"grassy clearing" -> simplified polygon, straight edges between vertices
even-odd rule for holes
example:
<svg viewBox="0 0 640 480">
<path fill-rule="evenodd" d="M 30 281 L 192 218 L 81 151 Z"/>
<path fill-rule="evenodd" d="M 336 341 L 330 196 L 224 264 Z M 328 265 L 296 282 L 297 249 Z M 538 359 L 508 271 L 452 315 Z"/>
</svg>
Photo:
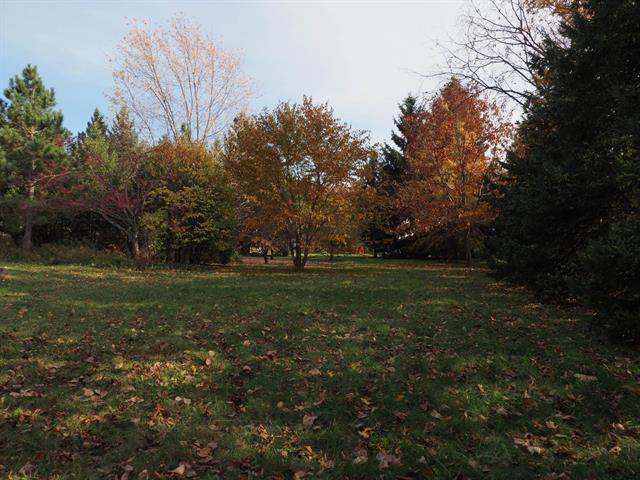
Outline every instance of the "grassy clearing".
<svg viewBox="0 0 640 480">
<path fill-rule="evenodd" d="M 635 352 L 615 347 L 588 333 L 588 317 L 532 302 L 531 296 L 496 282 L 482 270 L 424 262 L 347 259 L 333 264 L 313 260 L 305 274 L 291 274 L 288 262 L 266 266 L 250 259 L 238 266 L 196 271 L 155 270 L 144 272 L 86 267 L 8 264 L 0 286 L 0 476 L 20 478 L 161 478 L 197 476 L 201 478 L 358 478 L 633 479 L 640 473 L 640 359 Z"/>
</svg>

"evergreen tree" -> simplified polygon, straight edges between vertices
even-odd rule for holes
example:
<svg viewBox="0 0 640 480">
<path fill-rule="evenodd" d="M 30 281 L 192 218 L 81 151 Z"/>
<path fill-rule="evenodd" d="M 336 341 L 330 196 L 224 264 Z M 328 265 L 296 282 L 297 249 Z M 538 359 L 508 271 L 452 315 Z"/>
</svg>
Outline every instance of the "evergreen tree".
<svg viewBox="0 0 640 480">
<path fill-rule="evenodd" d="M 63 116 L 61 112 L 54 109 L 56 103 L 53 89 L 46 89 L 36 67 L 28 65 L 20 75 L 10 79 L 9 86 L 3 93 L 9 102 L 3 102 L 0 106 L 2 121 L 0 125 L 0 145 L 6 158 L 5 175 L 12 179 L 11 185 L 4 185 L 5 195 L 8 190 L 18 206 L 23 234 L 22 245 L 27 250 L 32 247 L 32 232 L 37 203 L 41 200 L 41 187 L 51 176 L 65 155 L 65 140 L 69 133 L 62 126 Z"/>
<path fill-rule="evenodd" d="M 130 117 L 127 107 L 122 107 L 116 114 L 108 133 L 109 142 L 112 149 L 117 155 L 124 155 L 132 152 L 140 148 L 140 144 L 134 126 L 134 122 Z"/>
<path fill-rule="evenodd" d="M 365 185 L 375 191 L 375 196 L 369 217 L 370 221 L 363 235 L 363 240 L 373 251 L 375 257 L 380 252 L 387 254 L 402 248 L 399 244 L 397 229 L 406 218 L 399 209 L 394 199 L 406 177 L 408 166 L 406 155 L 408 144 L 408 136 L 412 123 L 412 119 L 424 109 L 417 98 L 410 94 L 399 104 L 400 114 L 394 120 L 396 131 L 391 132 L 391 144 L 385 143 L 380 156 L 375 156 L 370 159 Z"/>
<path fill-rule="evenodd" d="M 106 121 L 104 117 L 97 107 L 96 107 L 90 119 L 87 123 L 86 129 L 78 134 L 77 141 L 74 146 L 77 146 L 81 144 L 85 138 L 89 135 L 92 130 L 97 131 L 93 133 L 99 132 L 103 135 L 106 136 L 108 130 L 107 127 Z"/>
<path fill-rule="evenodd" d="M 423 111 L 423 107 L 419 102 L 417 97 L 410 94 L 399 105 L 400 114 L 394 120 L 394 124 L 397 130 L 391 132 L 391 137 L 392 145 L 385 143 L 383 149 L 383 153 L 381 165 L 383 177 L 387 180 L 388 188 L 394 189 L 403 179 L 407 171 L 408 165 L 406 155 L 408 144 L 408 137 L 412 122 L 411 121 L 415 116 Z"/>
<path fill-rule="evenodd" d="M 566 295 L 583 294 L 599 308 L 618 333 L 628 338 L 640 339 L 640 213 L 640 34 L 640 4 L 632 0 L 592 0 L 581 3 L 581 8 L 564 25 L 563 32 L 568 41 L 562 44 L 549 43 L 546 53 L 535 65 L 549 72 L 549 80 L 533 99 L 529 111 L 520 128 L 518 146 L 506 163 L 508 183 L 500 188 L 497 203 L 501 213 L 496 224 L 498 235 L 495 244 L 503 272 L 549 293 Z"/>
</svg>

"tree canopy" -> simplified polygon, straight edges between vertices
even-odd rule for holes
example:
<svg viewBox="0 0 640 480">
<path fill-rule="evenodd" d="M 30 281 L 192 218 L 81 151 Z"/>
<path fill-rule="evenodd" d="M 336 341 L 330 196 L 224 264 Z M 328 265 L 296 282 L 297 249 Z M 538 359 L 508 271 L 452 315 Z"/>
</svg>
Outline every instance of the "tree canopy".
<svg viewBox="0 0 640 480">
<path fill-rule="evenodd" d="M 273 110 L 249 117 L 243 116 L 236 120 L 226 140 L 225 164 L 246 208 L 251 212 L 249 216 L 253 229 L 264 233 L 279 232 L 286 237 L 296 269 L 303 270 L 310 250 L 327 234 L 328 228 L 335 225 L 336 215 L 356 180 L 356 175 L 370 153 L 365 133 L 355 131 L 335 118 L 330 107 L 326 104 L 316 105 L 306 96 L 300 104 L 283 102 Z"/>
</svg>

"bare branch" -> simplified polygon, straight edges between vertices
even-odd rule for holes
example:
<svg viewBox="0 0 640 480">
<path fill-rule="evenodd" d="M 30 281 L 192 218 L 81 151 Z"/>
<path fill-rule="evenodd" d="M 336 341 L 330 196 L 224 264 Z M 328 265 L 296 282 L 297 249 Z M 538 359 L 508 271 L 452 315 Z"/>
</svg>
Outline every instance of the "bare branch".
<svg viewBox="0 0 640 480">
<path fill-rule="evenodd" d="M 116 109 L 126 106 L 137 118 L 138 124 L 144 127 L 145 134 L 150 140 L 167 133 L 173 139 L 185 137 L 194 142 L 210 143 L 224 131 L 233 119 L 246 105 L 252 94 L 252 80 L 243 73 L 239 56 L 233 52 L 225 51 L 218 47 L 199 25 L 181 16 L 175 16 L 166 29 L 152 29 L 146 24 L 133 22 L 130 30 L 120 43 L 118 52 L 111 60 L 114 66 L 114 90 L 110 97 Z"/>
<path fill-rule="evenodd" d="M 567 10 L 559 10 L 561 4 L 566 7 L 564 0 L 491 0 L 485 1 L 471 0 L 469 10 L 461 19 L 463 34 L 462 40 L 452 40 L 446 45 L 442 46 L 446 60 L 444 66 L 434 73 L 425 75 L 431 77 L 456 77 L 476 85 L 483 91 L 493 93 L 496 97 L 522 109 L 526 108 L 528 99 L 544 83 L 544 76 L 534 64 L 535 58 L 542 55 L 548 42 L 562 42 L 559 32 L 560 21 Z"/>
</svg>

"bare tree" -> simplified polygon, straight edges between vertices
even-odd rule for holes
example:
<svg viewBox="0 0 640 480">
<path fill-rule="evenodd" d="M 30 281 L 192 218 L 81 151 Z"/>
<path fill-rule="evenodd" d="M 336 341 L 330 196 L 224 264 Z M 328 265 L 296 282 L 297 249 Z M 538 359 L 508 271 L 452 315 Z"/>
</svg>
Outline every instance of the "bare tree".
<svg viewBox="0 0 640 480">
<path fill-rule="evenodd" d="M 468 11 L 462 18 L 463 38 L 444 45 L 446 63 L 443 69 L 432 76 L 443 76 L 448 79 L 452 76 L 471 82 L 485 91 L 492 92 L 522 108 L 526 108 L 527 99 L 544 83 L 545 73 L 535 65 L 534 59 L 544 53 L 546 42 L 562 42 L 562 37 L 559 33 L 560 20 L 568 13 L 569 0 L 471 0 Z"/>
<path fill-rule="evenodd" d="M 246 105 L 252 93 L 252 80 L 242 72 L 239 54 L 219 48 L 199 25 L 182 16 L 176 16 L 170 22 L 168 28 L 151 29 L 148 24 L 133 22 L 129 31 L 120 42 L 117 53 L 111 60 L 114 66 L 114 87 L 111 98 L 116 108 L 127 107 L 136 118 L 138 124 L 151 140 L 164 133 L 174 139 L 186 137 L 189 141 L 209 143 L 220 135 L 234 118 Z"/>
</svg>

